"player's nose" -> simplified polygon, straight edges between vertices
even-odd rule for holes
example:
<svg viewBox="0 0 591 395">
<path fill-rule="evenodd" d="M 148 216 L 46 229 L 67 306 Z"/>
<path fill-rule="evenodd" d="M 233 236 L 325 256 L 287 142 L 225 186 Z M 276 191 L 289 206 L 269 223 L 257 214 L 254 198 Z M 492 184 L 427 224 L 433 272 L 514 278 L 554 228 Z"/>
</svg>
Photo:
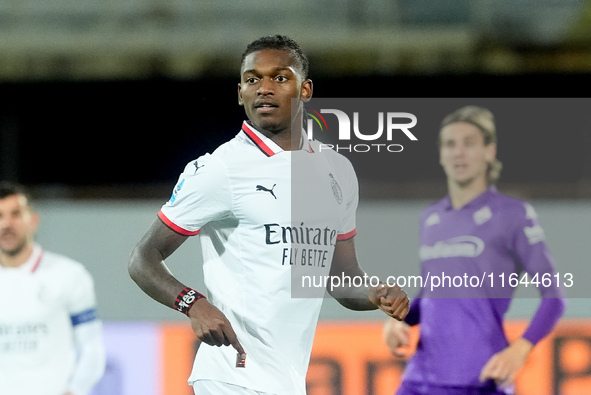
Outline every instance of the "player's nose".
<svg viewBox="0 0 591 395">
<path fill-rule="evenodd" d="M 462 157 L 465 153 L 465 146 L 461 144 L 456 144 L 452 150 L 452 156 L 455 157 Z"/>
<path fill-rule="evenodd" d="M 271 94 L 273 93 L 273 89 L 272 80 L 269 78 L 264 77 L 266 78 L 262 78 L 257 90 L 257 94 L 262 95 L 266 95 Z"/>
</svg>

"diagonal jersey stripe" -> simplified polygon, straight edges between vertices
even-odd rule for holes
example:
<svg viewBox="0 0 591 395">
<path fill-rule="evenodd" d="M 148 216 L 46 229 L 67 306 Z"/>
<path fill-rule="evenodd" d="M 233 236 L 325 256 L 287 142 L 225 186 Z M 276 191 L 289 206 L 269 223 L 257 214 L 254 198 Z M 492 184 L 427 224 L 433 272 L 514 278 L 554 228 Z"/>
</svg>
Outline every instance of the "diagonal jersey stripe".
<svg viewBox="0 0 591 395">
<path fill-rule="evenodd" d="M 265 155 L 269 156 L 269 157 L 274 155 L 276 153 L 268 146 L 251 130 L 246 122 L 244 122 L 243 125 L 242 129 L 245 133 Z"/>
</svg>

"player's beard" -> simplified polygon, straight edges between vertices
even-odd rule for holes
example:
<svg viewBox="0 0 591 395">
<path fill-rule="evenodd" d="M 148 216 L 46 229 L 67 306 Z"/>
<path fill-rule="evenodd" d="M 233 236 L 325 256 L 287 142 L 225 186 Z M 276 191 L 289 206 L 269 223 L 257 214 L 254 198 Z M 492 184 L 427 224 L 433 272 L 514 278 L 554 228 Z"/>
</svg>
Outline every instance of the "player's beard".
<svg viewBox="0 0 591 395">
<path fill-rule="evenodd" d="M 13 231 L 9 229 L 3 231 L 0 235 L 0 250 L 2 254 L 12 257 L 19 255 L 23 251 L 27 245 L 28 241 L 27 237 L 23 237 L 19 240 L 17 240 L 17 244 L 11 243 L 9 244 L 13 244 L 12 248 L 10 245 L 6 246 L 4 242 L 6 235 L 10 235 L 16 238 L 19 236 Z"/>
</svg>

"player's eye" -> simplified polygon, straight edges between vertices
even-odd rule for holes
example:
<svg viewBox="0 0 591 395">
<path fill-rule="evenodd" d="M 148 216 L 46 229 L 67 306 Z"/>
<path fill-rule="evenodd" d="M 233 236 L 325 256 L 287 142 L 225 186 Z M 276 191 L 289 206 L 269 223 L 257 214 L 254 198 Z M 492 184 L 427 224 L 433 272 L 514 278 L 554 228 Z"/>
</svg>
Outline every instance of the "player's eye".
<svg viewBox="0 0 591 395">
<path fill-rule="evenodd" d="M 247 77 L 245 81 L 247 81 L 245 82 L 249 84 L 253 84 L 258 80 L 254 77 Z"/>
<path fill-rule="evenodd" d="M 281 76 L 277 76 L 276 79 L 279 82 L 286 82 L 288 80 L 286 76 L 280 75 Z"/>
</svg>

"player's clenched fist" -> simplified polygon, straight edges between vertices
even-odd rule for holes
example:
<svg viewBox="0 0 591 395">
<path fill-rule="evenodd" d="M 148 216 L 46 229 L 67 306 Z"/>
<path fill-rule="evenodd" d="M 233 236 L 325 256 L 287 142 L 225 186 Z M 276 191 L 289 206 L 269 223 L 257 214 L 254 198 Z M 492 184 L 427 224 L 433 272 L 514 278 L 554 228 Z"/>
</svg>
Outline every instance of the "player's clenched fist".
<svg viewBox="0 0 591 395">
<path fill-rule="evenodd" d="M 223 313 L 216 307 L 210 303 L 205 299 L 199 299 L 191 308 L 188 315 L 190 319 L 192 328 L 198 339 L 207 344 L 213 346 L 233 346 L 243 359 L 246 357 L 245 351 L 238 340 L 236 335 L 230 323 Z"/>
<path fill-rule="evenodd" d="M 370 288 L 369 295 L 369 300 L 381 310 L 391 317 L 400 321 L 405 318 L 409 311 L 410 301 L 406 292 L 397 285 L 389 286 L 383 283 L 378 286 Z"/>
</svg>

